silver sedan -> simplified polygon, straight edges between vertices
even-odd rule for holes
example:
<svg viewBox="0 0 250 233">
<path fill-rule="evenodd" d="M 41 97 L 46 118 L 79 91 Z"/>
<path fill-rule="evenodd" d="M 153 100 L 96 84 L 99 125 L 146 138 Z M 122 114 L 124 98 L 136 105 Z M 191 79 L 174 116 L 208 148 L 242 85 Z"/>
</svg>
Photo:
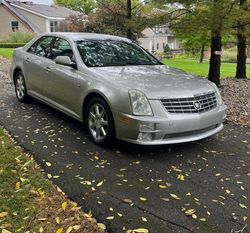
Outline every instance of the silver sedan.
<svg viewBox="0 0 250 233">
<path fill-rule="evenodd" d="M 197 140 L 216 134 L 223 128 L 223 121 L 226 116 L 226 107 L 223 102 L 217 87 L 206 79 L 197 78 L 174 69 L 167 67 L 138 45 L 125 38 L 106 35 L 87 33 L 50 33 L 39 36 L 23 47 L 15 50 L 11 70 L 11 74 L 15 87 L 17 99 L 21 102 L 28 102 L 31 97 L 35 98 L 80 121 L 84 122 L 89 133 L 94 142 L 100 145 L 109 145 L 114 142 L 115 138 L 136 144 L 147 145 L 155 145 L 181 143 Z"/>
</svg>

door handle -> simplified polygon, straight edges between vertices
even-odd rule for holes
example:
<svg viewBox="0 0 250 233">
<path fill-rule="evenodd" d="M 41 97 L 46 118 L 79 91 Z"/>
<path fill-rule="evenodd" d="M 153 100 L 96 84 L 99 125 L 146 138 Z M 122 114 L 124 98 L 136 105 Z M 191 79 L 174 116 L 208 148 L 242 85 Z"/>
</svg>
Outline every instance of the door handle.
<svg viewBox="0 0 250 233">
<path fill-rule="evenodd" d="M 51 68 L 50 67 L 46 67 L 44 68 L 47 72 L 51 72 Z"/>
</svg>

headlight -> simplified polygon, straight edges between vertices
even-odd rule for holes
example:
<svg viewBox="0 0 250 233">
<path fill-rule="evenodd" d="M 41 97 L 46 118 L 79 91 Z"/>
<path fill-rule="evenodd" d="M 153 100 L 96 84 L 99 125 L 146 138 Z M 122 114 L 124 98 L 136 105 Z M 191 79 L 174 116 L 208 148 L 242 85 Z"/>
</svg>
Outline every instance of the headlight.
<svg viewBox="0 0 250 233">
<path fill-rule="evenodd" d="M 129 94 L 132 108 L 133 114 L 136 115 L 152 116 L 153 114 L 150 104 L 147 98 L 144 93 L 141 92 L 137 90 L 129 90 Z"/>
<path fill-rule="evenodd" d="M 216 87 L 216 83 L 215 85 L 212 81 L 211 83 L 213 87 L 214 87 L 217 99 L 217 101 L 218 105 L 224 104 L 223 103 L 223 101 L 221 95 L 217 86 Z"/>
</svg>

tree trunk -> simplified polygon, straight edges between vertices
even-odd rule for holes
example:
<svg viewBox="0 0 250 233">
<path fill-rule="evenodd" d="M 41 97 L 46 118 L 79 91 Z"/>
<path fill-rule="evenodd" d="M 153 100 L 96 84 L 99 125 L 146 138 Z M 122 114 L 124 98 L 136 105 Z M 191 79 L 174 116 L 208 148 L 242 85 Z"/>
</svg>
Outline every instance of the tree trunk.
<svg viewBox="0 0 250 233">
<path fill-rule="evenodd" d="M 218 86 L 220 85 L 220 74 L 221 56 L 222 43 L 221 40 L 221 34 L 220 30 L 217 30 L 217 32 L 212 32 L 211 39 L 211 50 L 210 63 L 208 79 L 213 82 Z"/>
<path fill-rule="evenodd" d="M 131 0 L 127 0 L 127 19 L 129 22 L 132 18 L 132 7 Z M 127 30 L 127 38 L 132 40 L 133 39 L 133 35 L 131 27 L 129 26 Z"/>
<path fill-rule="evenodd" d="M 237 34 L 237 38 L 238 42 L 237 47 L 237 59 L 236 78 L 238 79 L 246 79 L 246 65 L 247 53 L 246 38 L 245 33 L 246 29 L 245 26 L 239 24 L 238 23 Z M 244 4 L 246 0 L 240 0 L 240 8 Z"/>
<path fill-rule="evenodd" d="M 198 62 L 203 63 L 204 54 L 205 48 L 205 44 L 203 43 L 201 48 L 200 55 L 200 61 Z"/>
</svg>

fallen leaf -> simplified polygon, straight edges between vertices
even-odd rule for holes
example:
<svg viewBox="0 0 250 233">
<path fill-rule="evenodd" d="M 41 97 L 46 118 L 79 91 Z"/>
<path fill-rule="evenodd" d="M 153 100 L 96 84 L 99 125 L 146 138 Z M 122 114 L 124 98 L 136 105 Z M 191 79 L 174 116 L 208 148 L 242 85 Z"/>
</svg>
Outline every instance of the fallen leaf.
<svg viewBox="0 0 250 233">
<path fill-rule="evenodd" d="M 58 233 L 62 233 L 63 232 L 63 228 L 61 227 L 55 232 Z"/>
<path fill-rule="evenodd" d="M 105 219 L 109 220 L 113 220 L 114 218 L 114 216 L 109 216 Z"/>
<path fill-rule="evenodd" d="M 147 199 L 143 197 L 140 197 L 141 202 L 142 201 L 146 201 Z"/>
<path fill-rule="evenodd" d="M 13 233 L 9 231 L 5 229 L 4 230 L 3 228 L 2 233 Z"/>
<path fill-rule="evenodd" d="M 177 179 L 183 181 L 185 180 L 185 176 L 181 174 L 178 174 Z"/>
<path fill-rule="evenodd" d="M 70 233 L 73 229 L 73 227 L 71 226 L 67 228 L 66 233 Z"/>
<path fill-rule="evenodd" d="M 98 227 L 102 230 L 105 231 L 106 230 L 106 226 L 102 223 L 97 223 Z"/>
<path fill-rule="evenodd" d="M 100 187 L 103 183 L 103 181 L 100 182 L 95 186 Z"/>
<path fill-rule="evenodd" d="M 239 203 L 241 204 L 239 204 L 241 208 L 246 209 L 247 209 L 247 206 L 243 204 Z"/>
<path fill-rule="evenodd" d="M 63 202 L 62 204 L 62 208 L 65 212 L 67 206 L 67 202 Z"/>
<path fill-rule="evenodd" d="M 1 212 L 0 214 L 0 218 L 3 218 L 7 216 L 8 214 L 8 212 Z"/>
<path fill-rule="evenodd" d="M 18 182 L 15 184 L 15 187 L 18 191 L 20 188 L 20 182 Z"/>
<path fill-rule="evenodd" d="M 194 209 L 188 209 L 185 211 L 185 215 L 189 216 L 195 213 L 197 211 Z"/>
<path fill-rule="evenodd" d="M 142 221 L 145 222 L 147 222 L 147 219 L 144 217 L 142 217 Z"/>
<path fill-rule="evenodd" d="M 46 165 L 49 167 L 51 167 L 52 164 L 50 162 L 46 162 Z"/>
<path fill-rule="evenodd" d="M 57 224 L 60 224 L 60 218 L 58 217 L 56 217 L 55 220 Z"/>
<path fill-rule="evenodd" d="M 148 229 L 142 228 L 137 228 L 139 229 L 134 229 L 133 232 L 140 233 L 148 233 L 149 232 Z"/>
<path fill-rule="evenodd" d="M 170 196 L 177 200 L 178 200 L 182 199 L 180 198 L 175 194 L 171 194 L 170 192 Z"/>
</svg>

